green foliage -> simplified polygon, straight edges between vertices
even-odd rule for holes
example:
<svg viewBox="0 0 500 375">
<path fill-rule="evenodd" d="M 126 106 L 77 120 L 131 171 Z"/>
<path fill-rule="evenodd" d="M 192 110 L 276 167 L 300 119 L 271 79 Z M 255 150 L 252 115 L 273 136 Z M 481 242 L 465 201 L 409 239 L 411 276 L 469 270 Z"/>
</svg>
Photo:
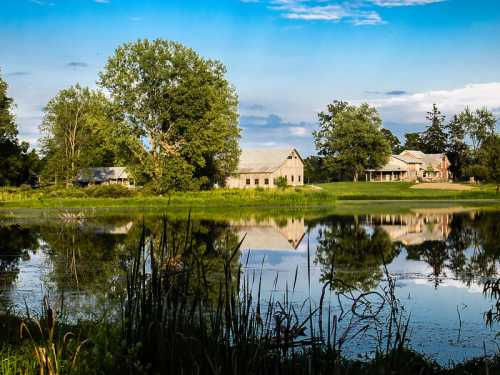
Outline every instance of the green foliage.
<svg viewBox="0 0 500 375">
<path fill-rule="evenodd" d="M 57 96 L 50 100 L 44 110 L 45 114 L 41 130 L 45 134 L 41 140 L 42 149 L 47 163 L 44 175 L 47 180 L 57 183 L 62 181 L 68 185 L 73 183 L 80 169 L 88 167 L 113 166 L 117 158 L 118 148 L 122 139 L 118 131 L 118 124 L 120 120 L 111 104 L 102 93 L 77 85 L 60 91 Z"/>
<path fill-rule="evenodd" d="M 40 168 L 40 162 L 38 156 L 35 151 L 29 151 L 29 144 L 25 142 L 19 142 L 17 127 L 12 112 L 14 104 L 12 98 L 8 97 L 7 92 L 8 87 L 6 82 L 0 76 L 0 186 L 18 186 L 22 184 L 29 184 L 34 185 L 38 179 L 36 175 Z"/>
<path fill-rule="evenodd" d="M 360 175 L 367 169 L 379 167 L 388 161 L 391 151 L 391 147 L 381 131 L 381 120 L 377 110 L 364 103 L 358 107 L 350 105 L 346 102 L 336 101 L 328 105 L 326 111 L 318 114 L 320 129 L 314 132 L 315 144 L 320 156 L 324 157 L 330 171 L 339 171 L 348 175 L 356 182 Z"/>
<path fill-rule="evenodd" d="M 88 197 L 99 198 L 115 198 L 130 197 L 134 195 L 134 191 L 124 186 L 117 184 L 112 184 L 110 185 L 101 185 L 91 186 L 84 189 L 85 192 Z"/>
<path fill-rule="evenodd" d="M 304 159 L 304 183 L 316 183 L 327 182 L 331 180 L 331 176 L 326 167 L 324 158 L 317 156 L 310 156 Z"/>
<path fill-rule="evenodd" d="M 479 158 L 480 164 L 484 169 L 484 174 L 486 181 L 490 182 L 495 184 L 497 193 L 499 192 L 500 186 L 500 135 L 493 135 L 485 139 L 479 152 Z"/>
<path fill-rule="evenodd" d="M 236 167 L 239 155 L 238 141 L 239 133 L 237 109 L 238 101 L 234 90 L 225 78 L 226 69 L 219 61 L 203 59 L 194 51 L 178 43 L 158 39 L 153 41 L 141 40 L 120 46 L 109 60 L 100 76 L 100 85 L 109 90 L 115 103 L 129 121 L 131 137 L 136 140 L 129 149 L 137 169 L 142 169 L 145 178 L 151 180 L 156 191 L 184 190 L 211 187 L 215 181 L 222 185 L 225 179 Z M 143 136 L 148 143 L 148 147 L 141 146 Z"/>
<path fill-rule="evenodd" d="M 405 134 L 405 143 L 403 148 L 406 150 L 412 150 L 421 151 L 423 148 L 422 141 L 420 133 L 409 133 Z"/>
<path fill-rule="evenodd" d="M 391 147 L 393 155 L 394 154 L 399 154 L 405 149 L 401 146 L 399 138 L 394 135 L 390 130 L 386 128 L 382 128 L 381 131 L 385 138 L 389 143 Z"/>
<path fill-rule="evenodd" d="M 448 137 L 446 154 L 450 162 L 450 171 L 455 179 L 460 178 L 466 174 L 466 169 L 469 162 L 469 148 L 465 141 L 466 131 L 467 131 L 463 123 L 459 119 L 459 117 L 455 115 L 448 125 L 447 124 Z"/>
<path fill-rule="evenodd" d="M 437 104 L 433 104 L 432 111 L 427 113 L 426 119 L 431 122 L 430 126 L 421 134 L 422 149 L 421 149 L 424 153 L 435 154 L 444 153 L 446 149 L 447 141 L 447 136 L 444 125 L 445 116 L 441 114 L 436 105 Z"/>
<path fill-rule="evenodd" d="M 278 188 L 284 189 L 288 186 L 288 182 L 286 178 L 282 176 L 280 176 L 276 179 L 275 184 Z"/>
</svg>

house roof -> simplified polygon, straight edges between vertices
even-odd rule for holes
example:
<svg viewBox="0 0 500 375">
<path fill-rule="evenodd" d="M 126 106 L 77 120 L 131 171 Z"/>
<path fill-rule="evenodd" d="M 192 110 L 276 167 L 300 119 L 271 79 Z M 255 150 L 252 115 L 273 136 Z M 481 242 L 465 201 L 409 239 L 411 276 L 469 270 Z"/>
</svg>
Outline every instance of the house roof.
<svg viewBox="0 0 500 375">
<path fill-rule="evenodd" d="M 87 182 L 91 181 L 98 182 L 102 182 L 115 179 L 125 179 L 129 178 L 126 168 L 122 167 L 97 167 L 95 168 L 89 168 L 81 169 L 78 174 L 76 180 L 79 182 Z"/>
<path fill-rule="evenodd" d="M 445 156 L 445 154 L 424 154 L 423 161 L 426 165 L 439 165 L 442 161 Z"/>
<path fill-rule="evenodd" d="M 294 148 L 290 147 L 291 148 L 274 148 L 248 149 L 242 150 L 240 157 L 238 168 L 238 173 L 270 173 L 276 170 L 287 160 L 288 156 L 292 154 L 295 150 L 300 159 L 300 156 Z"/>
<path fill-rule="evenodd" d="M 422 160 L 420 160 L 414 157 L 406 155 L 392 155 L 394 158 L 402 161 L 408 164 L 418 164 L 422 163 Z"/>
<path fill-rule="evenodd" d="M 366 171 L 371 172 L 375 171 L 380 172 L 395 172 L 399 171 L 404 172 L 408 171 L 408 168 L 405 167 L 394 163 L 389 163 L 378 169 L 369 169 Z"/>
<path fill-rule="evenodd" d="M 400 155 L 406 154 L 405 155 L 419 159 L 423 159 L 425 155 L 423 152 L 416 150 L 404 150 Z"/>
</svg>

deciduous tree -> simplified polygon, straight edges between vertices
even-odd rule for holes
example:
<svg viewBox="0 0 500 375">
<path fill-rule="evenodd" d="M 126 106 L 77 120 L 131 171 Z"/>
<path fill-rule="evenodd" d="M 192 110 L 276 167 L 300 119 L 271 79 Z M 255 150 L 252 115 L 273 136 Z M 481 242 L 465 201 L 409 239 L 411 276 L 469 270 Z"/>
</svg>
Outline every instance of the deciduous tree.
<svg viewBox="0 0 500 375">
<path fill-rule="evenodd" d="M 77 85 L 60 91 L 57 96 L 50 100 L 44 110 L 45 114 L 41 129 L 43 136 L 41 140 L 42 149 L 47 161 L 46 174 L 57 182 L 62 180 L 68 185 L 73 183 L 80 169 L 86 167 L 113 166 L 117 152 L 116 148 L 120 143 L 120 138 L 115 130 L 118 121 L 115 117 L 111 104 L 102 93 Z"/>
<path fill-rule="evenodd" d="M 387 161 L 391 153 L 391 147 L 381 131 L 381 119 L 376 109 L 365 103 L 357 107 L 342 101 L 335 101 L 329 104 L 326 111 L 319 113 L 319 130 L 314 132 L 315 144 L 317 149 L 331 170 L 344 170 L 352 177 L 353 181 L 358 181 L 360 174 L 367 169 L 380 167 Z"/>
<path fill-rule="evenodd" d="M 134 159 L 152 181 L 156 189 L 160 191 L 206 187 L 217 181 L 222 182 L 236 167 L 239 155 L 239 132 L 237 108 L 238 101 L 235 91 L 225 78 L 226 68 L 218 61 L 204 59 L 194 51 L 178 43 L 159 39 L 153 41 L 141 40 L 120 46 L 109 59 L 100 77 L 100 85 L 107 89 L 131 126 L 135 137 L 144 144 L 131 149 Z"/>
<path fill-rule="evenodd" d="M 0 186 L 10 185 L 11 186 L 18 186 L 22 184 L 35 184 L 37 179 L 37 174 L 40 164 L 38 156 L 34 150 L 29 151 L 29 143 L 18 141 L 18 131 L 14 116 L 12 112 L 14 104 L 13 99 L 9 97 L 7 91 L 8 87 L 6 82 L 0 76 Z"/>
</svg>

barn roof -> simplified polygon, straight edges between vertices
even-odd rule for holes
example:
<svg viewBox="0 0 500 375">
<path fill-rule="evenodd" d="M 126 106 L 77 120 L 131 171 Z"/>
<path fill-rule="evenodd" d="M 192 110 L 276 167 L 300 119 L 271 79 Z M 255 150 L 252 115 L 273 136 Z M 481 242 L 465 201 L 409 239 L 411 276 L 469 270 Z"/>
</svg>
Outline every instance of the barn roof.
<svg viewBox="0 0 500 375">
<path fill-rule="evenodd" d="M 89 168 L 81 169 L 78 174 L 76 180 L 79 182 L 102 182 L 110 180 L 123 179 L 128 179 L 129 177 L 125 167 L 98 167 L 94 168 Z"/>
<path fill-rule="evenodd" d="M 288 148 L 274 148 L 248 149 L 242 150 L 238 167 L 238 173 L 271 173 L 278 169 L 294 151 L 300 159 L 300 155 L 295 149 L 291 147 Z"/>
</svg>

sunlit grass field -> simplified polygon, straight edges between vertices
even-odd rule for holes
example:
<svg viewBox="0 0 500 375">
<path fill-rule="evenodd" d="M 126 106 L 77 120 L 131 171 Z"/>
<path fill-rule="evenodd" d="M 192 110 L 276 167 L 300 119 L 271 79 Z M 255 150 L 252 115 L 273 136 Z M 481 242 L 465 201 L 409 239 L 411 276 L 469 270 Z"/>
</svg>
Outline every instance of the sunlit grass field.
<svg viewBox="0 0 500 375">
<path fill-rule="evenodd" d="M 415 184 L 403 182 L 334 182 L 316 185 L 326 192 L 333 193 L 338 200 L 414 200 L 428 200 L 441 199 L 445 200 L 468 199 L 500 199 L 500 195 L 496 195 L 495 186 L 491 185 L 480 185 L 468 191 L 450 190 L 418 189 L 411 188 Z"/>
</svg>

